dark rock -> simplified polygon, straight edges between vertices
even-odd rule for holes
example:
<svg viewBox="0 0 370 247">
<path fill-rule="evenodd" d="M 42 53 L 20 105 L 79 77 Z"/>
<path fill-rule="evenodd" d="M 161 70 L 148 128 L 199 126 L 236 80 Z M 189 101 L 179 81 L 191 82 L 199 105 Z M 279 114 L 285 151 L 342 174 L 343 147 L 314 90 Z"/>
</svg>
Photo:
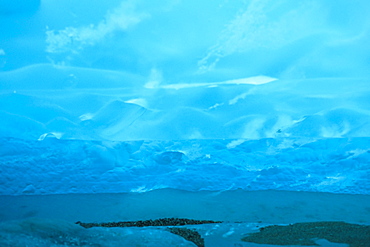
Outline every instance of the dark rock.
<svg viewBox="0 0 370 247">
<path fill-rule="evenodd" d="M 204 240 L 199 233 L 195 230 L 190 229 L 186 228 L 168 228 L 168 230 L 172 233 L 180 236 L 187 240 L 192 242 L 198 246 L 199 247 L 204 247 Z"/>
<path fill-rule="evenodd" d="M 284 226 L 278 225 L 274 225 L 260 228 L 260 232 L 252 233 L 242 239 L 242 241 L 251 242 L 260 244 L 283 245 L 318 245 L 313 241 L 316 239 L 325 239 L 334 243 L 344 243 L 349 244 L 350 247 L 365 247 L 370 246 L 370 226 L 364 225 L 351 224 L 343 222 L 309 222 L 307 223 L 297 223 Z"/>
<path fill-rule="evenodd" d="M 84 223 L 80 221 L 76 222 L 76 224 L 78 224 L 85 228 L 98 227 L 135 227 L 156 226 L 173 226 L 194 225 L 205 224 L 222 223 L 222 221 L 202 220 L 198 220 L 179 218 L 162 218 L 162 219 L 138 221 L 113 222 L 103 223 Z"/>
</svg>

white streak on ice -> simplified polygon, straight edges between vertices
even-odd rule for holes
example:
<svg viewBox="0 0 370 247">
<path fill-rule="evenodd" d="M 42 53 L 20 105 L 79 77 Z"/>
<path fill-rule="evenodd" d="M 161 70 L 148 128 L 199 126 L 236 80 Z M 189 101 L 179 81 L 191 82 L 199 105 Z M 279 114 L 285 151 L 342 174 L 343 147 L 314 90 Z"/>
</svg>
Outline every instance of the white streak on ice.
<svg viewBox="0 0 370 247">
<path fill-rule="evenodd" d="M 278 79 L 266 76 L 254 76 L 256 77 L 252 77 L 237 79 L 224 81 L 220 82 L 200 83 L 186 83 L 170 84 L 162 86 L 161 87 L 161 88 L 170 89 L 182 89 L 186 88 L 203 87 L 214 87 L 220 85 L 247 85 L 245 84 L 252 85 L 259 85 L 269 83 L 277 80 Z"/>
</svg>

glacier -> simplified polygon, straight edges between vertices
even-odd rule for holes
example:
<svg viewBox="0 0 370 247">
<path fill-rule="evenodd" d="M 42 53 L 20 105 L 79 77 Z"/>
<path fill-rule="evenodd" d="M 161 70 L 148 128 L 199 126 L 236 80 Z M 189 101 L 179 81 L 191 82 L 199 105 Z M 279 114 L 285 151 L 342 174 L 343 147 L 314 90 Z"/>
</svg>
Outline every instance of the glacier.
<svg viewBox="0 0 370 247">
<path fill-rule="evenodd" d="M 200 1 L 162 0 L 157 2 L 122 0 L 100 1 L 74 0 L 0 0 L 0 209 L 0 246 L 24 246 L 27 242 L 32 246 L 71 246 L 92 244 L 94 234 L 110 240 L 95 242 L 101 246 L 133 246 L 142 242 L 144 246 L 195 246 L 190 242 L 161 228 L 125 229 L 81 229 L 72 223 L 77 221 L 96 222 L 172 217 L 220 220 L 229 222 L 216 226 L 195 226 L 206 241 L 206 246 L 266 246 L 241 241 L 242 235 L 269 224 L 284 224 L 313 221 L 342 221 L 369 225 L 370 181 L 370 48 L 370 18 L 365 10 L 370 7 L 370 2 L 363 0 L 350 1 L 290 0 Z M 318 241 L 321 246 L 348 246 L 344 245 Z M 53 239 L 57 236 L 71 236 L 56 243 Z M 116 240 L 115 235 L 124 235 L 126 240 Z M 41 231 L 32 234 L 29 225 Z M 43 232 L 58 232 L 45 238 Z M 130 208 L 130 213 L 122 213 L 124 207 Z M 13 241 L 14 236 L 27 236 Z"/>
</svg>

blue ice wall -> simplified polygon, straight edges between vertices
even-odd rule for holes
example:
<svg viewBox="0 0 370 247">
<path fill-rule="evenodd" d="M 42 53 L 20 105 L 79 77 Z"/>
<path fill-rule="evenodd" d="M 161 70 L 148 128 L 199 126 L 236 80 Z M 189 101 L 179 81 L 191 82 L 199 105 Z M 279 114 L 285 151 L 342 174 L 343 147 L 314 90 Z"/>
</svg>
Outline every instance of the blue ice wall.
<svg viewBox="0 0 370 247">
<path fill-rule="evenodd" d="M 370 6 L 368 0 L 338 1 L 304 0 L 194 1 L 162 0 L 158 1 L 42 0 L 0 0 L 0 135 L 1 141 L 0 194 L 22 194 L 144 191 L 164 187 L 194 190 L 257 189 L 282 189 L 369 194 L 369 182 L 370 84 L 370 17 L 366 11 Z"/>
</svg>

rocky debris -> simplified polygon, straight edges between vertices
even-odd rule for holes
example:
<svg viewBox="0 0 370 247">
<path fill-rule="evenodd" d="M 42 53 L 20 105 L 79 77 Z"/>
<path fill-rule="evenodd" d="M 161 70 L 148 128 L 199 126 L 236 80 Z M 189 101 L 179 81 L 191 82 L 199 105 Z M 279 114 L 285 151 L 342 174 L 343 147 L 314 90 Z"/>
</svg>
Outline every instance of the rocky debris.
<svg viewBox="0 0 370 247">
<path fill-rule="evenodd" d="M 84 223 L 80 221 L 75 223 L 85 228 L 100 227 L 136 227 L 159 226 L 177 226 L 194 225 L 205 224 L 222 223 L 222 221 L 203 220 L 199 220 L 180 218 L 162 218 L 162 219 L 138 221 L 113 222 L 103 223 Z M 173 228 L 167 228 L 168 231 L 172 233 L 180 236 L 187 240 L 192 242 L 199 247 L 204 247 L 204 240 L 201 236 L 196 230 L 185 228 L 171 227 Z"/>
<path fill-rule="evenodd" d="M 204 247 L 204 240 L 201 236 L 197 231 L 193 229 L 183 228 L 179 228 L 173 227 L 175 228 L 168 228 L 168 230 L 172 233 L 180 236 L 187 240 L 192 242 L 198 246 L 199 247 Z"/>
<path fill-rule="evenodd" d="M 222 223 L 222 221 L 202 220 L 198 220 L 179 218 L 161 218 L 163 219 L 150 220 L 146 220 L 118 222 L 98 223 L 84 223 L 80 221 L 76 222 L 76 224 L 78 224 L 85 228 L 98 227 L 136 227 L 157 226 L 175 226 L 194 225 L 205 224 Z"/>
<path fill-rule="evenodd" d="M 242 241 L 251 242 L 260 244 L 283 245 L 317 245 L 314 239 L 325 239 L 333 243 L 344 243 L 349 244 L 350 247 L 365 247 L 369 246 L 370 240 L 370 225 L 365 225 L 351 224 L 343 222 L 309 222 L 307 223 L 297 223 L 284 226 L 280 225 L 274 225 L 261 228 L 259 232 L 252 233 L 242 239 Z"/>
</svg>

